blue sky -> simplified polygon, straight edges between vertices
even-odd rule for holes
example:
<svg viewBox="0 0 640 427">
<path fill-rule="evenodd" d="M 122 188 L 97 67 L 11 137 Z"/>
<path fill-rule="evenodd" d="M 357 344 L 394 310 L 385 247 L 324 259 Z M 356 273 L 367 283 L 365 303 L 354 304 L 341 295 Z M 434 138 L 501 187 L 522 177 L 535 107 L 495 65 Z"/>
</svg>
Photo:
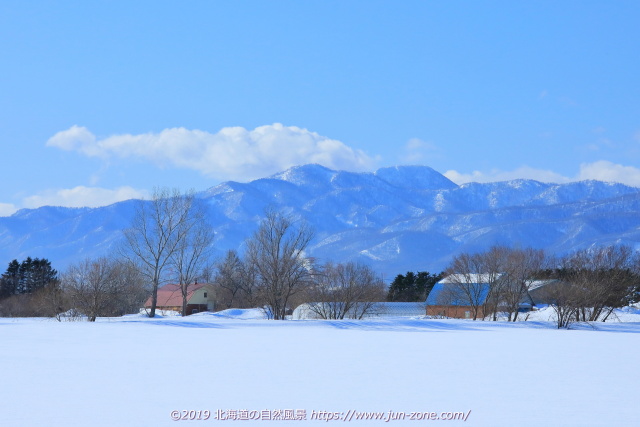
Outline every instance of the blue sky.
<svg viewBox="0 0 640 427">
<path fill-rule="evenodd" d="M 640 4 L 630 1 L 541 1 L 531 2 L 483 1 L 90 1 L 4 1 L 0 3 L 0 138 L 2 159 L 0 197 L 0 215 L 43 205 L 94 206 L 148 194 L 155 185 L 202 190 L 226 180 L 246 181 L 274 173 L 293 165 L 314 162 L 338 169 L 365 171 L 396 164 L 425 164 L 460 182 L 527 178 L 556 182 L 593 178 L 640 186 Z"/>
</svg>

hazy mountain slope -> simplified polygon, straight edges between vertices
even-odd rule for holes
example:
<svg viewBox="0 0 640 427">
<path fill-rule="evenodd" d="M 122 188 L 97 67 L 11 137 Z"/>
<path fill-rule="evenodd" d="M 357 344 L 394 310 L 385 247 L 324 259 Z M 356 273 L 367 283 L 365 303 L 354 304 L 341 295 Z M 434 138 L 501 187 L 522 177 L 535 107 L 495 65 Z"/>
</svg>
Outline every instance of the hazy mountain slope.
<svg viewBox="0 0 640 427">
<path fill-rule="evenodd" d="M 306 165 L 293 168 L 270 177 L 246 183 L 226 182 L 198 194 L 210 207 L 210 220 L 216 232 L 215 250 L 221 255 L 228 248 L 242 248 L 242 243 L 256 228 L 266 207 L 276 208 L 308 221 L 317 232 L 309 253 L 321 260 L 357 260 L 369 263 L 388 278 L 408 270 L 440 270 L 459 251 L 478 251 L 496 243 L 544 248 L 559 254 L 596 244 L 626 243 L 636 246 L 640 241 L 640 189 L 617 184 L 589 181 L 566 184 L 548 184 L 527 180 L 483 184 L 473 183 L 458 186 L 431 168 L 418 166 L 384 168 L 372 173 L 355 173 L 331 170 L 318 165 Z M 47 207 L 34 210 L 23 210 L 10 217 L 0 218 L 0 261 L 4 262 L 29 256 L 48 257 L 59 270 L 76 259 L 106 254 L 117 245 L 133 214 L 134 200 L 105 207 L 74 209 Z"/>
</svg>

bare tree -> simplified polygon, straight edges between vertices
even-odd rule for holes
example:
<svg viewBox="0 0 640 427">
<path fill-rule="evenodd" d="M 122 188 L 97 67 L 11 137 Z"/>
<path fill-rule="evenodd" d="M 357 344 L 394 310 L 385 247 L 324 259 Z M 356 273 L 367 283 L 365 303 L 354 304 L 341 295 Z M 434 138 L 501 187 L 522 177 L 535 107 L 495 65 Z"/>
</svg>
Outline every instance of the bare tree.
<svg viewBox="0 0 640 427">
<path fill-rule="evenodd" d="M 243 262 L 235 250 L 228 250 L 225 257 L 221 262 L 216 265 L 217 273 L 214 283 L 220 291 L 219 299 L 226 308 L 240 307 L 244 304 L 238 301 L 244 292 L 245 268 Z"/>
<path fill-rule="evenodd" d="M 61 322 L 65 313 L 69 308 L 68 296 L 62 290 L 58 281 L 56 283 L 44 288 L 37 293 L 37 303 L 43 315 L 47 317 L 52 317 Z"/>
<path fill-rule="evenodd" d="M 62 277 L 61 282 L 61 289 L 67 296 L 71 307 L 87 316 L 89 321 L 95 321 L 98 316 L 108 316 L 121 315 L 138 309 L 145 296 L 140 278 L 135 269 L 130 268 L 127 264 L 114 259 L 104 257 L 94 260 L 85 260 L 69 267 Z"/>
<path fill-rule="evenodd" d="M 61 282 L 64 290 L 70 297 L 72 306 L 87 316 L 89 321 L 95 321 L 98 316 L 105 311 L 106 307 L 110 303 L 109 298 L 111 281 L 107 258 L 102 258 L 94 262 L 88 259 L 75 265 L 70 266 L 67 271 L 63 274 Z"/>
<path fill-rule="evenodd" d="M 308 304 L 310 310 L 323 319 L 336 319 L 351 318 L 360 319 L 370 312 L 378 302 L 383 301 L 385 296 L 385 287 L 381 278 L 376 275 L 370 267 L 350 262 L 345 264 L 336 264 L 328 263 L 317 276 L 317 281 L 309 293 L 309 298 L 312 302 Z"/>
<path fill-rule="evenodd" d="M 500 288 L 501 300 L 505 309 L 508 314 L 508 321 L 516 321 L 518 316 L 520 306 L 527 296 L 530 289 L 535 280 L 535 276 L 543 269 L 545 261 L 545 255 L 543 250 L 538 250 L 530 248 L 524 249 L 507 249 L 503 263 L 503 273 L 500 277 Z"/>
<path fill-rule="evenodd" d="M 564 328 L 567 329 L 576 321 L 577 315 L 577 302 L 579 298 L 580 292 L 579 288 L 570 282 L 558 281 L 545 286 L 539 294 L 545 300 L 549 302 L 556 316 L 556 324 L 558 329 Z"/>
<path fill-rule="evenodd" d="M 267 315 L 277 320 L 283 320 L 289 308 L 289 302 L 292 297 L 306 288 L 312 282 L 312 261 L 305 256 L 305 251 L 313 236 L 313 232 L 306 223 L 296 221 L 291 217 L 275 211 L 269 210 L 259 228 L 247 242 L 247 261 L 249 265 L 255 272 L 258 290 L 267 305 Z"/>
<path fill-rule="evenodd" d="M 240 293 L 242 300 L 242 306 L 250 308 L 264 306 L 266 303 L 260 284 L 259 277 L 259 272 L 256 265 L 246 260 L 244 260 L 242 264 L 241 293 Z"/>
<path fill-rule="evenodd" d="M 450 266 L 446 271 L 447 289 L 441 296 L 443 305 L 448 304 L 462 306 L 468 306 L 470 310 L 471 319 L 485 318 L 484 305 L 491 290 L 492 283 L 495 282 L 497 276 L 483 274 L 484 269 L 482 256 L 478 254 L 470 255 L 472 254 L 462 253 L 454 258 Z"/>
<path fill-rule="evenodd" d="M 125 241 L 124 255 L 129 259 L 140 264 L 144 274 L 151 285 L 151 307 L 149 316 L 154 318 L 157 302 L 157 296 L 158 288 L 166 269 L 172 261 L 174 255 L 183 241 L 185 231 L 189 229 L 183 225 L 188 220 L 193 200 L 193 192 L 183 196 L 178 190 L 160 189 L 155 189 L 151 201 L 141 201 L 137 206 L 131 227 L 124 231 Z"/>
<path fill-rule="evenodd" d="M 480 273 L 478 277 L 487 284 L 486 295 L 483 305 L 483 317 L 491 316 L 493 322 L 497 320 L 498 313 L 502 307 L 505 283 L 503 279 L 503 274 L 510 249 L 505 246 L 493 246 L 487 251 L 483 253 L 473 255 L 473 264 L 477 273 Z"/>
<path fill-rule="evenodd" d="M 635 260 L 633 250 L 627 246 L 608 246 L 579 251 L 565 258 L 563 265 L 563 279 L 571 283 L 577 289 L 575 313 L 577 321 L 592 321 L 601 320 L 606 321 L 614 310 L 627 304 L 627 298 L 630 291 L 637 281 L 637 276 L 633 273 L 633 269 Z"/>
<path fill-rule="evenodd" d="M 145 283 L 145 278 L 142 273 L 140 268 L 125 258 L 110 258 L 113 284 L 112 287 L 110 311 L 107 315 L 114 316 L 119 316 L 132 313 L 138 313 L 149 295 L 149 290 Z"/>
<path fill-rule="evenodd" d="M 555 270 L 547 270 L 547 276 L 558 280 L 545 286 L 540 293 L 542 298 L 548 300 L 556 314 L 558 328 L 568 328 L 573 322 L 606 321 L 617 308 L 625 306 L 631 301 L 632 295 L 640 280 L 637 269 L 639 255 L 627 246 L 609 246 L 585 249 L 566 256 L 555 262 L 556 266 Z"/>
<path fill-rule="evenodd" d="M 204 205 L 191 194 L 183 197 L 183 204 L 179 206 L 186 214 L 183 221 L 179 224 L 176 236 L 178 240 L 175 250 L 171 256 L 170 263 L 176 274 L 182 297 L 182 316 L 187 316 L 188 293 L 206 268 L 210 255 L 210 249 L 214 236 L 212 229 L 206 220 L 206 210 Z"/>
<path fill-rule="evenodd" d="M 216 300 L 219 305 L 229 308 L 245 308 L 264 307 L 267 303 L 264 297 L 264 290 L 260 285 L 257 266 L 250 262 L 246 259 L 242 259 L 235 250 L 229 250 L 223 259 L 215 264 L 215 273 L 213 281 L 216 289 Z M 294 304 L 295 300 L 290 302 Z"/>
<path fill-rule="evenodd" d="M 504 246 L 493 246 L 487 251 L 474 254 L 461 254 L 455 257 L 448 270 L 448 291 L 443 294 L 442 298 L 455 301 L 457 305 L 462 305 L 470 307 L 471 317 L 475 320 L 479 317 L 491 316 L 492 320 L 497 320 L 498 312 L 507 311 L 509 321 L 516 321 L 521 303 L 525 301 L 536 274 L 544 267 L 545 255 L 543 251 L 530 248 L 522 249 L 514 249 Z"/>
</svg>

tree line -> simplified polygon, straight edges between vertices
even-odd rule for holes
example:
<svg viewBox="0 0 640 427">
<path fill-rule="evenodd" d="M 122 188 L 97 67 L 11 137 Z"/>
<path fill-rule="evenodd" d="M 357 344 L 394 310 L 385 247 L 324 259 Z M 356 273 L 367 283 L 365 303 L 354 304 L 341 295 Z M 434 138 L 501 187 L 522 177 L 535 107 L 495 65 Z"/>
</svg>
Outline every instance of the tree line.
<svg viewBox="0 0 640 427">
<path fill-rule="evenodd" d="M 151 200 L 138 202 L 130 227 L 123 231 L 123 244 L 106 257 L 81 260 L 71 265 L 60 275 L 50 267 L 50 261 L 29 258 L 22 263 L 12 261 L 0 284 L 0 315 L 41 316 L 71 317 L 81 315 L 91 321 L 103 316 L 115 316 L 138 311 L 146 300 L 150 300 L 149 317 L 155 317 L 158 300 L 158 289 L 166 282 L 178 283 L 182 299 L 182 315 L 186 315 L 188 293 L 198 282 L 213 283 L 219 307 L 262 307 L 269 318 L 284 319 L 296 305 L 311 301 L 322 302 L 324 307 L 333 308 L 321 314 L 331 318 L 341 318 L 350 314 L 356 306 L 362 309 L 362 303 L 384 300 L 385 284 L 369 267 L 353 263 L 320 263 L 305 254 L 315 233 L 305 222 L 274 210 L 268 210 L 254 233 L 246 242 L 243 256 L 232 250 L 217 262 L 212 259 L 213 229 L 207 222 L 207 205 L 192 192 L 183 194 L 176 190 L 156 189 Z M 18 302 L 9 297 L 25 296 Z"/>
<path fill-rule="evenodd" d="M 28 257 L 20 262 L 16 258 L 10 262 L 5 272 L 0 277 L 0 316 L 43 316 L 48 315 L 44 302 L 51 288 L 58 285 L 58 272 L 52 268 L 50 260 Z"/>
<path fill-rule="evenodd" d="M 0 316 L 9 317 L 54 317 L 60 321 L 64 318 L 75 319 L 82 316 L 93 322 L 98 316 L 119 316 L 138 311 L 147 296 L 147 290 L 138 270 L 121 259 L 104 257 L 94 260 L 85 260 L 70 266 L 64 273 L 60 274 L 52 268 L 49 260 L 29 257 L 20 263 L 16 260 L 11 261 L 7 269 L 0 279 Z"/>
<path fill-rule="evenodd" d="M 389 287 L 386 300 L 392 302 L 424 302 L 434 285 L 443 278 L 443 273 L 434 274 L 424 271 L 420 271 L 416 273 L 410 271 L 405 274 L 398 274 Z"/>
<path fill-rule="evenodd" d="M 385 286 L 382 280 L 370 267 L 352 262 L 319 264 L 314 258 L 307 257 L 305 252 L 314 234 L 307 224 L 282 213 L 272 210 L 266 212 L 265 218 L 251 238 L 247 241 L 245 256 L 241 257 L 236 251 L 230 250 L 221 262 L 217 264 L 214 284 L 219 291 L 218 297 L 225 308 L 264 307 L 268 318 L 283 320 L 297 306 L 304 303 L 313 303 L 309 308 L 320 317 L 328 319 L 341 319 L 347 317 L 361 317 L 370 309 L 372 304 L 384 299 Z"/>
<path fill-rule="evenodd" d="M 606 321 L 616 309 L 640 301 L 640 255 L 627 245 L 588 248 L 560 257 L 547 255 L 543 250 L 528 248 L 512 248 L 505 246 L 495 246 L 486 251 L 473 254 L 465 253 L 457 255 L 445 272 L 451 285 L 439 295 L 439 303 L 444 305 L 456 301 L 470 308 L 472 319 L 498 319 L 499 314 L 505 314 L 509 321 L 515 321 L 519 318 L 521 303 L 533 294 L 550 305 L 555 313 L 558 328 L 565 328 L 576 321 Z M 478 286 L 478 282 L 486 283 L 486 287 Z"/>
<path fill-rule="evenodd" d="M 213 228 L 207 221 L 207 204 L 192 192 L 183 194 L 176 190 L 156 189 L 151 200 L 138 202 L 130 227 L 123 231 L 123 243 L 107 257 L 77 261 L 60 275 L 46 259 L 28 258 L 21 262 L 13 259 L 0 279 L 0 315 L 71 316 L 78 313 L 90 320 L 103 316 L 116 316 L 137 311 L 149 299 L 149 317 L 156 316 L 159 287 L 166 282 L 178 283 L 182 299 L 182 315 L 186 315 L 187 296 L 196 283 L 211 283 L 215 288 L 217 308 L 245 308 L 262 307 L 269 318 L 283 320 L 298 304 L 313 303 L 309 308 L 322 318 L 362 317 L 376 301 L 425 301 L 434 285 L 444 276 L 455 282 L 442 296 L 446 299 L 464 299 L 473 319 L 484 318 L 496 320 L 503 312 L 510 321 L 518 320 L 523 299 L 532 292 L 537 280 L 554 281 L 555 286 L 546 286 L 538 293 L 550 302 L 558 317 L 559 328 L 576 321 L 608 320 L 615 309 L 640 300 L 640 257 L 630 247 L 620 246 L 586 249 L 557 259 L 538 249 L 495 246 L 484 252 L 458 254 L 443 273 L 436 274 L 420 271 L 397 275 L 388 288 L 369 266 L 356 263 L 319 262 L 306 254 L 315 233 L 307 223 L 283 212 L 268 209 L 251 237 L 245 242 L 243 255 L 230 249 L 221 260 L 212 260 Z M 479 274 L 490 286 L 486 290 L 475 285 Z"/>
</svg>

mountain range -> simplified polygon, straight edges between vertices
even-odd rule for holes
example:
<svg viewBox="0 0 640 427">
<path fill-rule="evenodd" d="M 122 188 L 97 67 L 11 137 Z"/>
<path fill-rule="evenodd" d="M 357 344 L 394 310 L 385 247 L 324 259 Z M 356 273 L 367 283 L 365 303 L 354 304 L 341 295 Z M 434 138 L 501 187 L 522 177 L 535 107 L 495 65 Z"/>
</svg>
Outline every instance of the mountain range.
<svg viewBox="0 0 640 427">
<path fill-rule="evenodd" d="M 432 168 L 424 166 L 402 166 L 383 168 L 371 173 L 357 173 L 333 170 L 312 164 L 295 167 L 269 177 L 245 183 L 226 182 L 196 194 L 209 205 L 209 219 L 216 234 L 214 249 L 217 256 L 232 248 L 242 252 L 243 243 L 257 228 L 266 208 L 271 207 L 307 221 L 317 232 L 308 252 L 320 261 L 357 261 L 369 264 L 389 281 L 397 274 L 409 271 L 441 272 L 455 254 L 483 250 L 494 244 L 540 248 L 559 255 L 595 245 L 627 244 L 640 249 L 640 189 L 616 183 L 589 181 L 555 184 L 526 180 L 457 185 Z M 130 200 L 103 207 L 82 208 L 45 207 L 21 210 L 9 217 L 0 217 L 0 263 L 30 257 L 46 257 L 59 270 L 78 260 L 107 254 L 121 241 L 123 229 L 129 226 L 137 201 Z"/>
</svg>

